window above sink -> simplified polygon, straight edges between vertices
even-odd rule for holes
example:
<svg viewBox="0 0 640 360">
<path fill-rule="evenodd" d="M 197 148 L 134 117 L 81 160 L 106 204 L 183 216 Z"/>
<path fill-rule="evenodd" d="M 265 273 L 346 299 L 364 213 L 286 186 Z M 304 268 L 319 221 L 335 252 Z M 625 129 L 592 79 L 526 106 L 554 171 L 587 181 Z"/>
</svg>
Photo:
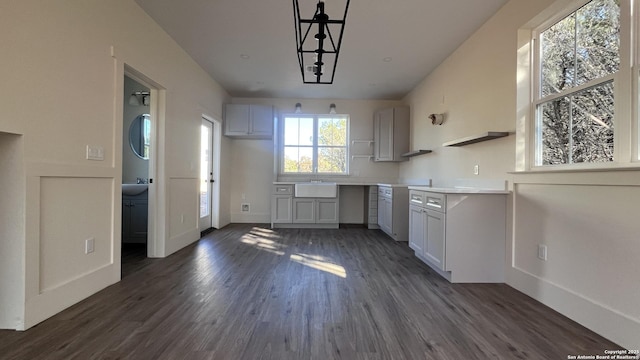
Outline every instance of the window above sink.
<svg viewBox="0 0 640 360">
<path fill-rule="evenodd" d="M 280 174 L 327 174 L 348 175 L 349 131 L 349 116 L 333 114 L 325 115 L 308 115 L 295 114 L 284 116 L 282 123 L 282 143 L 280 147 Z"/>
</svg>

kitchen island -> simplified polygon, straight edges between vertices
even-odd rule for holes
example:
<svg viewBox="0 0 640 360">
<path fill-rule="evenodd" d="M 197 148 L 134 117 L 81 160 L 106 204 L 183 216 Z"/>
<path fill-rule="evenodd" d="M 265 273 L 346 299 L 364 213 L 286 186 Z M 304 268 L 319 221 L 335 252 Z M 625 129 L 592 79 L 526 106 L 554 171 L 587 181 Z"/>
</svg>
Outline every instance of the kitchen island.
<svg viewBox="0 0 640 360">
<path fill-rule="evenodd" d="M 409 186 L 409 245 L 415 252 L 416 256 L 448 280 L 455 283 L 503 283 L 505 279 L 506 215 L 507 198 L 509 191 L 497 189 L 465 188 L 441 188 Z"/>
</svg>

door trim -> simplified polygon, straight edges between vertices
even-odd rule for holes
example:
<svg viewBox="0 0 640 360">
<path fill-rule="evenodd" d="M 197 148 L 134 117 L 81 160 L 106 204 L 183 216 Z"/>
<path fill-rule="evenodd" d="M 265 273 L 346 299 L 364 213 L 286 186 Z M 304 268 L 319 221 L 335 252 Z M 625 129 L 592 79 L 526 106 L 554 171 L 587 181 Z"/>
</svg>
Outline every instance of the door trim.
<svg viewBox="0 0 640 360">
<path fill-rule="evenodd" d="M 213 125 L 213 139 L 212 143 L 213 157 L 213 169 L 215 182 L 213 183 L 212 190 L 211 226 L 216 229 L 220 229 L 220 178 L 221 160 L 220 153 L 221 155 L 222 127 L 222 123 L 213 117 L 206 114 L 202 114 L 202 119 L 211 122 Z"/>
<path fill-rule="evenodd" d="M 165 201 L 164 164 L 163 156 L 165 140 L 164 133 L 166 95 L 166 91 L 159 84 L 135 69 L 125 63 L 122 78 L 126 76 L 149 88 L 151 96 L 149 110 L 150 118 L 152 123 L 151 130 L 151 140 L 149 163 L 149 179 L 153 179 L 148 188 L 148 224 L 147 247 L 147 256 L 154 258 L 165 256 L 165 236 L 164 217 L 165 211 L 164 207 Z"/>
</svg>

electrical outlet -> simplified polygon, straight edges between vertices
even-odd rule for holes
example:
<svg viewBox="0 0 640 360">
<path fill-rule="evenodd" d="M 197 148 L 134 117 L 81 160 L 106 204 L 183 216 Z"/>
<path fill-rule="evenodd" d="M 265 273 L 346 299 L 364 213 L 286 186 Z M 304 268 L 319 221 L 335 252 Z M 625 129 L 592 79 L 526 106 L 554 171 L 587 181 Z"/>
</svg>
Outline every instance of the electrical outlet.
<svg viewBox="0 0 640 360">
<path fill-rule="evenodd" d="M 181 214 L 181 223 L 184 223 L 184 214 Z"/>
<path fill-rule="evenodd" d="M 90 238 L 85 240 L 85 254 L 93 253 L 95 249 L 95 238 Z"/>
<path fill-rule="evenodd" d="M 547 246 L 545 245 L 539 244 L 538 247 L 538 255 L 537 255 L 540 260 L 547 261 Z"/>
<path fill-rule="evenodd" d="M 244 212 L 250 212 L 250 204 L 248 203 L 242 203 L 241 206 L 241 211 Z"/>
<path fill-rule="evenodd" d="M 104 159 L 104 148 L 100 146 L 87 145 L 86 148 L 86 159 L 88 160 L 92 160 L 103 161 Z"/>
<path fill-rule="evenodd" d="M 244 200 L 246 200 L 246 194 L 244 193 L 241 194 L 241 199 Z"/>
<path fill-rule="evenodd" d="M 473 169 L 474 176 L 475 175 L 479 175 L 479 165 L 476 164 Z"/>
</svg>

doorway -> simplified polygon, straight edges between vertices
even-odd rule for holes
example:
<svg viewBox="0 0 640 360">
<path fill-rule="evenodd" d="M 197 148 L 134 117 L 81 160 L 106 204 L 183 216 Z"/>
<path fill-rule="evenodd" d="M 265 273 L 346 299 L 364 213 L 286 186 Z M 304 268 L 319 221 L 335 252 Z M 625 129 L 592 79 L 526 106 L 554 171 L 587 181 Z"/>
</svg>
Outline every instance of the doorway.
<svg viewBox="0 0 640 360">
<path fill-rule="evenodd" d="M 199 228 L 202 234 L 204 234 L 218 227 L 219 221 L 218 215 L 219 205 L 219 183 L 217 179 L 219 172 L 220 131 L 220 123 L 213 119 L 203 115 L 201 122 L 200 133 L 201 137 L 200 160 L 199 215 Z"/>
<path fill-rule="evenodd" d="M 158 85 L 148 78 L 125 64 L 123 76 L 123 87 L 122 168 L 122 214 L 121 268 L 122 277 L 135 272 L 150 262 L 149 258 L 162 256 L 162 243 L 157 235 L 156 228 L 158 185 L 153 180 L 157 178 L 159 139 L 158 124 L 161 106 L 163 106 L 162 91 Z"/>
<path fill-rule="evenodd" d="M 199 223 L 199 230 L 203 233 L 208 232 L 212 227 L 212 191 L 215 180 L 213 177 L 213 130 L 213 123 L 203 117 L 201 127 L 200 156 L 200 185 L 199 192 L 200 196 Z"/>
<path fill-rule="evenodd" d="M 125 73 L 124 82 L 123 104 L 122 163 L 122 221 L 121 244 L 121 277 L 123 278 L 136 271 L 144 264 L 147 258 L 148 238 L 149 198 L 149 183 L 151 179 L 149 171 L 149 165 L 151 157 L 152 134 L 153 121 L 150 114 L 151 96 L 150 88 L 132 78 Z"/>
<path fill-rule="evenodd" d="M 26 279 L 25 264 L 26 252 L 25 243 L 26 239 L 25 212 L 26 182 L 24 160 L 24 142 L 23 135 L 0 131 L 0 213 L 3 213 L 0 217 L 0 329 L 19 329 L 24 328 L 25 320 L 25 289 Z"/>
</svg>

